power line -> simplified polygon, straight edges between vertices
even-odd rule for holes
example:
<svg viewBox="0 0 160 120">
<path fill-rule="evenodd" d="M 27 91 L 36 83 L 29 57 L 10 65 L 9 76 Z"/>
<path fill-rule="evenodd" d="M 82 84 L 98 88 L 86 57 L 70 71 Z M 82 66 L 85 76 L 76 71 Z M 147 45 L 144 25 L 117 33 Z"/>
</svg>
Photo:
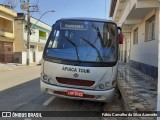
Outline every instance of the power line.
<svg viewBox="0 0 160 120">
<path fill-rule="evenodd" d="M 37 0 L 36 6 L 37 4 L 38 6 L 39 0 Z"/>
<path fill-rule="evenodd" d="M 37 0 L 36 4 L 34 5 L 37 6 L 38 6 L 39 0 Z M 33 10 L 34 12 L 35 8 L 35 6 Z M 31 17 L 33 14 L 32 12 Z"/>
</svg>

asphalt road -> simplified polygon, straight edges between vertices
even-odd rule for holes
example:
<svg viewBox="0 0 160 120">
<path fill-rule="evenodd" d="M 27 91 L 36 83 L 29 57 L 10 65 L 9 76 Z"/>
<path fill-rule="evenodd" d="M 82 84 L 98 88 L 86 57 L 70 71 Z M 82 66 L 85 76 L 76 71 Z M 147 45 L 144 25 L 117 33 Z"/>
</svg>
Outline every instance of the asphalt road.
<svg viewBox="0 0 160 120">
<path fill-rule="evenodd" d="M 40 92 L 40 82 L 39 78 L 40 74 L 40 66 L 35 66 L 33 67 L 28 67 L 21 69 L 16 69 L 11 71 L 1 72 L 0 73 L 0 111 L 95 111 L 124 111 L 123 107 L 119 98 L 117 94 L 115 96 L 112 102 L 110 103 L 102 103 L 87 101 L 79 100 L 61 99 L 63 98 L 54 97 L 51 95 L 45 94 Z M 83 120 L 81 119 L 90 120 L 104 120 L 102 119 L 109 120 L 123 120 L 127 118 L 111 118 L 105 117 L 107 118 L 98 117 L 100 118 L 94 117 L 88 117 L 84 118 L 80 117 L 78 118 L 70 117 L 64 118 L 66 117 L 57 117 L 51 118 L 47 117 L 49 118 L 0 118 L 0 120 L 12 120 L 16 119 L 21 120 L 54 120 L 52 119 L 61 120 Z"/>
</svg>

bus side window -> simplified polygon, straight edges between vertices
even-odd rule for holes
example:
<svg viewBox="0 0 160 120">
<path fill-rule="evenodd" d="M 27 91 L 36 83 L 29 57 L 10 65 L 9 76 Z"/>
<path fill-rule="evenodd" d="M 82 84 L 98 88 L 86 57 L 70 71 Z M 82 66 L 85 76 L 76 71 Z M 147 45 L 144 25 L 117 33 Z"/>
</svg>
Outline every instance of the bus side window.
<svg viewBox="0 0 160 120">
<path fill-rule="evenodd" d="M 65 31 L 65 36 L 68 37 L 68 33 L 69 35 L 68 31 Z"/>
<path fill-rule="evenodd" d="M 56 48 L 57 48 L 59 35 L 59 31 L 58 30 L 54 33 L 55 35 L 55 40 L 54 38 L 53 46 L 51 47 Z"/>
</svg>

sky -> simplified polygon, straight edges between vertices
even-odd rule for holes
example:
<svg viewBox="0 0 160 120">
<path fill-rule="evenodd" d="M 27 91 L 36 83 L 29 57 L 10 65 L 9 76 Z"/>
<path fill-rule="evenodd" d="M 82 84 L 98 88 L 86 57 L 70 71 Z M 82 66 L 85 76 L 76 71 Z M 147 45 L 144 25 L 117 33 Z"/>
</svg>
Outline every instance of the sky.
<svg viewBox="0 0 160 120">
<path fill-rule="evenodd" d="M 34 0 L 30 0 L 31 5 L 35 5 L 37 2 L 38 1 L 39 11 L 37 12 L 31 13 L 31 17 L 32 16 L 38 19 L 40 18 L 42 14 L 53 9 L 55 9 L 55 12 L 49 12 L 42 17 L 41 20 L 42 21 L 50 25 L 54 24 L 56 21 L 57 20 L 61 18 L 76 17 L 87 17 L 94 18 L 111 19 L 109 18 L 110 2 L 112 0 L 106 0 L 106 7 L 105 4 L 105 0 Z M 26 13 L 26 12 L 21 10 L 20 7 L 20 0 L 0 0 L 1 5 L 2 4 L 8 1 L 17 1 L 17 4 L 15 9 L 13 10 L 17 12 L 22 12 Z M 106 15 L 105 12 L 105 6 L 106 8 Z"/>
</svg>

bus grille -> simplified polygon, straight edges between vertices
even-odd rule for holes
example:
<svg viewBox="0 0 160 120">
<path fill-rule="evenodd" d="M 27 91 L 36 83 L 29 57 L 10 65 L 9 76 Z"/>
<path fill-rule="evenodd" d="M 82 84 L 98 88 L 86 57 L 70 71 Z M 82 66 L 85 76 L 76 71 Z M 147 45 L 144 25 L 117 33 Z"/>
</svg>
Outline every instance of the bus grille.
<svg viewBox="0 0 160 120">
<path fill-rule="evenodd" d="M 60 83 L 70 85 L 82 86 L 86 86 L 89 87 L 95 84 L 95 81 L 85 80 L 78 79 L 64 78 L 60 77 L 56 77 L 57 81 Z"/>
</svg>

